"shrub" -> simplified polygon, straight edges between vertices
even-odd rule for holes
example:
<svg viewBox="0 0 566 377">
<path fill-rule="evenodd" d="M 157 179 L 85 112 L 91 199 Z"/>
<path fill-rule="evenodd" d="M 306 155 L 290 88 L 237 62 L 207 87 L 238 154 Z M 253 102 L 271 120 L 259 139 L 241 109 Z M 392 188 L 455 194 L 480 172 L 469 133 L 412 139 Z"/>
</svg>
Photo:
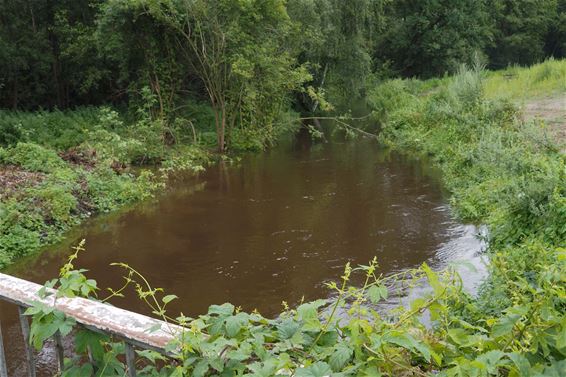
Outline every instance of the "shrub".
<svg viewBox="0 0 566 377">
<path fill-rule="evenodd" d="M 2 157 L 2 162 L 9 164 L 13 164 L 18 165 L 25 169 L 30 171 L 50 173 L 57 169 L 65 167 L 64 161 L 54 151 L 33 143 L 19 143 L 14 147 L 10 148 L 3 153 L 0 157 Z"/>
</svg>

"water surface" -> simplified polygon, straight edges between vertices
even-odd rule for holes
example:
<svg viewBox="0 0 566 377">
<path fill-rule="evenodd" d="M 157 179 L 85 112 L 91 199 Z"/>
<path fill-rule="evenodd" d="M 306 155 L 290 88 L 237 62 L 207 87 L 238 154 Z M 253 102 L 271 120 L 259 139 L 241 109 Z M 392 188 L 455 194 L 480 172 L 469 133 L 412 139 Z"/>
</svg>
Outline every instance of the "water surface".
<svg viewBox="0 0 566 377">
<path fill-rule="evenodd" d="M 179 178 L 156 200 L 115 215 L 102 217 L 88 222 L 75 233 L 68 242 L 12 271 L 16 275 L 41 283 L 57 274 L 58 269 L 70 252 L 70 246 L 85 237 L 87 249 L 79 258 L 78 265 L 90 270 L 90 276 L 98 280 L 100 286 L 120 287 L 122 281 L 120 269 L 108 266 L 112 262 L 125 262 L 139 271 L 153 284 L 181 297 L 171 308 L 194 316 L 207 311 L 207 306 L 229 301 L 245 310 L 257 309 L 268 317 L 280 312 L 282 300 L 294 305 L 304 298 L 308 300 L 328 296 L 323 283 L 338 278 L 346 262 L 365 264 L 376 255 L 383 274 L 414 267 L 426 262 L 438 269 L 458 259 L 471 260 L 482 248 L 474 226 L 460 224 L 453 218 L 437 172 L 425 162 L 409 159 L 382 149 L 374 141 L 336 142 L 312 145 L 308 141 L 298 140 L 293 143 L 264 153 L 246 156 L 237 164 L 213 166 L 200 176 Z M 147 313 L 147 309 L 130 293 L 126 298 L 113 301 L 115 305 Z M 15 323 L 7 318 L 6 332 L 16 334 Z M 478 282 L 473 274 L 466 274 L 467 285 L 472 286 Z M 2 317 L 9 318 L 13 310 L 3 305 Z"/>
</svg>

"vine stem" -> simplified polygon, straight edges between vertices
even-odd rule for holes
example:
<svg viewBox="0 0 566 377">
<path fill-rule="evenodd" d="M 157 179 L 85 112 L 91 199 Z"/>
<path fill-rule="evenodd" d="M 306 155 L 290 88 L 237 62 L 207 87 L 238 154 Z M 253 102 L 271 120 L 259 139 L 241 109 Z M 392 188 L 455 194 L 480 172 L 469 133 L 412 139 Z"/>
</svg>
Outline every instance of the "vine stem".
<svg viewBox="0 0 566 377">
<path fill-rule="evenodd" d="M 344 294 L 347 282 L 349 278 L 348 267 L 349 269 L 349 264 L 348 262 L 345 273 L 343 277 L 342 287 L 339 291 L 339 295 L 335 304 L 334 305 L 330 315 L 327 320 L 317 337 L 313 343 L 313 346 L 319 341 L 321 337 L 327 330 L 330 323 L 334 317 L 335 314 Z"/>
<path fill-rule="evenodd" d="M 426 377 L 430 376 L 429 375 L 417 369 L 409 368 L 399 363 L 393 359 L 391 358 L 387 358 L 387 360 L 399 367 L 414 372 L 420 376 Z M 382 356 L 373 350 L 364 343 L 363 346 L 364 348 L 374 355 L 379 357 L 381 358 Z"/>
</svg>

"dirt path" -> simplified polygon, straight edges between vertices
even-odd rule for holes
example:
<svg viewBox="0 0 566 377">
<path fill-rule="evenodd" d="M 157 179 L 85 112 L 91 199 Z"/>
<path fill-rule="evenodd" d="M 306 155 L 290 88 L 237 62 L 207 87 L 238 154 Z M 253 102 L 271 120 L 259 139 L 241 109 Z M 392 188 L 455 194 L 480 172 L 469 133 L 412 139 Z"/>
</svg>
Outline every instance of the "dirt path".
<svg viewBox="0 0 566 377">
<path fill-rule="evenodd" d="M 558 143 L 565 147 L 566 147 L 566 93 L 556 96 L 539 98 L 527 101 L 523 107 L 524 114 L 526 119 L 539 119 L 544 120 L 546 124 L 548 124 L 552 131 L 556 136 Z"/>
</svg>

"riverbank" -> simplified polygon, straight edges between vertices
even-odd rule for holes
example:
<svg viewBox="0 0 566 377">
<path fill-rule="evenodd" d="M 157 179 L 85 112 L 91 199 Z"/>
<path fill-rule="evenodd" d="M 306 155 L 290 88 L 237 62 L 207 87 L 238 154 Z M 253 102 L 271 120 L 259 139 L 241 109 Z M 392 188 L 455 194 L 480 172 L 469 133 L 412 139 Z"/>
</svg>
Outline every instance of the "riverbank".
<svg viewBox="0 0 566 377">
<path fill-rule="evenodd" d="M 369 95 L 376 119 L 382 126 L 381 141 L 394 149 L 428 157 L 442 170 L 446 187 L 452 192 L 452 204 L 460 219 L 486 224 L 490 234 L 488 255 L 490 259 L 489 276 L 482 286 L 479 296 L 465 310 L 450 308 L 454 320 L 465 321 L 466 325 L 450 324 L 445 333 L 458 345 L 459 359 L 450 371 L 472 370 L 481 366 L 489 372 L 490 367 L 482 353 L 487 352 L 497 359 L 491 373 L 506 370 L 512 375 L 562 375 L 566 370 L 565 314 L 566 302 L 566 162 L 563 140 L 560 136 L 566 114 L 566 61 L 549 61 L 529 68 L 514 68 L 499 72 L 486 72 L 479 68 L 464 70 L 454 77 L 425 82 L 416 80 L 394 80 L 376 87 Z M 530 113 L 533 104 L 545 97 L 555 99 L 551 120 L 543 113 Z M 500 337 L 507 334 L 503 342 Z"/>
<path fill-rule="evenodd" d="M 0 128 L 4 148 L 0 147 L 0 269 L 27 255 L 32 254 L 62 239 L 69 230 L 86 219 L 100 213 L 106 213 L 149 198 L 164 187 L 170 173 L 183 170 L 200 171 L 211 161 L 211 155 L 202 143 L 185 143 L 168 146 L 164 145 L 162 130 L 153 123 L 142 120 L 134 124 L 126 124 L 117 112 L 107 108 L 87 108 L 66 112 L 17 113 L 4 111 L 0 112 Z"/>
</svg>

